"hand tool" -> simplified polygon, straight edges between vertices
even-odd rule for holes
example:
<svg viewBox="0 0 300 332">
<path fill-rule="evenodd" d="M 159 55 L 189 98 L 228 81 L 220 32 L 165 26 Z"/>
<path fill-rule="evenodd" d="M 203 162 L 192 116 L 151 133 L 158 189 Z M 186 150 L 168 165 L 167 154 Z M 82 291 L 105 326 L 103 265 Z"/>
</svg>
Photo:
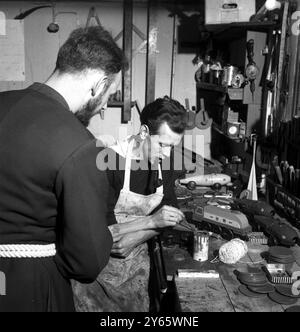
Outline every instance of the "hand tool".
<svg viewBox="0 0 300 332">
<path fill-rule="evenodd" d="M 193 233 L 198 231 L 198 229 L 193 225 L 187 222 L 186 218 L 185 218 L 180 222 L 179 223 L 179 224 L 174 227 L 175 230 L 191 232 Z"/>
<path fill-rule="evenodd" d="M 247 52 L 248 64 L 246 68 L 246 76 L 248 79 L 250 83 L 250 90 L 252 94 L 253 101 L 254 103 L 254 93 L 256 88 L 255 85 L 255 81 L 259 73 L 259 69 L 256 64 L 254 60 L 254 41 L 255 40 L 251 39 L 247 42 Z"/>
<path fill-rule="evenodd" d="M 295 194 L 298 198 L 300 195 L 300 169 L 296 169 L 295 172 Z"/>
<path fill-rule="evenodd" d="M 190 108 L 189 99 L 187 98 L 186 97 L 185 102 L 187 113 L 187 124 L 186 129 L 189 130 L 193 130 L 196 126 L 195 121 L 196 113 L 190 110 Z"/>
<path fill-rule="evenodd" d="M 281 169 L 278 164 L 278 155 L 277 158 L 276 156 L 272 162 L 273 167 L 275 171 L 277 178 L 279 184 L 282 185 L 283 183 L 283 178 L 282 174 Z"/>
<path fill-rule="evenodd" d="M 296 190 L 295 186 L 296 182 L 296 175 L 295 170 L 293 166 L 290 166 L 289 169 L 289 188 L 288 188 L 293 195 L 294 195 Z"/>
<path fill-rule="evenodd" d="M 198 129 L 203 130 L 210 128 L 212 126 L 213 120 L 209 117 L 208 113 L 205 109 L 205 106 L 204 99 L 201 99 L 201 108 L 199 112 L 197 114 L 195 118 L 195 124 Z"/>
<path fill-rule="evenodd" d="M 289 185 L 289 164 L 286 160 L 283 164 L 283 171 L 284 185 L 285 189 L 287 189 L 288 191 Z"/>
<path fill-rule="evenodd" d="M 250 193 L 249 199 L 253 200 L 254 201 L 258 201 L 257 185 L 256 176 L 256 154 L 257 140 L 257 136 L 255 135 L 251 135 L 251 139 L 253 142 L 253 160 L 250 175 L 247 190 L 251 192 Z"/>
</svg>

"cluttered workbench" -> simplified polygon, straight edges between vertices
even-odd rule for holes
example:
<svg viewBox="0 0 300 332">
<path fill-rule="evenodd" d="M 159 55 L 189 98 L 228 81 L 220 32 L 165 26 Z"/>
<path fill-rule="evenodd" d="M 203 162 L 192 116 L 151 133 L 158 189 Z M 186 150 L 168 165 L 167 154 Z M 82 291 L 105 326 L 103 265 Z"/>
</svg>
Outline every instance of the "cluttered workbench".
<svg viewBox="0 0 300 332">
<path fill-rule="evenodd" d="M 182 187 L 178 187 L 177 194 L 179 201 L 180 209 L 186 214 L 186 219 L 182 229 L 172 230 L 165 233 L 162 242 L 163 254 L 168 280 L 173 282 L 175 286 L 179 305 L 178 311 L 189 312 L 269 312 L 300 311 L 300 249 L 299 244 L 300 232 L 286 220 L 277 214 L 274 207 L 263 201 L 255 201 L 233 197 L 229 190 L 202 191 L 197 189 L 185 191 Z M 195 256 L 195 233 L 206 234 L 208 251 L 204 259 L 199 256 Z M 243 251 L 236 261 L 229 261 L 240 250 L 239 245 Z M 228 254 L 229 260 L 223 259 Z"/>
<path fill-rule="evenodd" d="M 227 265 L 221 262 L 211 263 L 217 256 L 217 251 L 225 242 L 224 240 L 211 238 L 209 244 L 209 260 L 204 263 L 200 263 L 194 260 L 188 249 L 178 245 L 173 246 L 163 245 L 163 253 L 166 264 L 166 268 L 168 279 L 173 279 L 176 287 L 180 308 L 179 310 L 183 312 L 283 312 L 292 307 L 300 306 L 300 300 L 297 298 L 282 296 L 277 290 L 279 285 L 273 284 L 268 280 L 267 284 L 272 286 L 270 289 L 262 290 L 262 293 L 251 293 L 251 290 L 246 296 L 240 292 L 242 283 L 238 278 L 238 272 L 253 271 L 257 272 L 263 266 L 265 266 L 266 260 L 261 256 L 269 250 L 268 246 L 264 245 L 248 244 L 249 251 L 245 257 L 235 265 Z M 297 246 L 292 249 L 296 260 L 291 268 L 292 271 L 300 271 L 300 248 Z M 280 304 L 270 299 L 271 294 L 279 294 L 279 300 Z M 200 274 L 215 270 L 211 277 L 205 278 Z M 292 286 L 290 285 L 285 285 L 284 290 Z M 248 289 L 244 284 L 244 290 Z"/>
</svg>

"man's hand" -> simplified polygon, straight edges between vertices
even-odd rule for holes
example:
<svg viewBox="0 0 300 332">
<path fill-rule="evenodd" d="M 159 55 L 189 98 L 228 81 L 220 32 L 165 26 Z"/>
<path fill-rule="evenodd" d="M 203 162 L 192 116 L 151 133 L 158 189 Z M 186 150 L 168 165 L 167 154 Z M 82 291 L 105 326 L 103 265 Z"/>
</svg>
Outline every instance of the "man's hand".
<svg viewBox="0 0 300 332">
<path fill-rule="evenodd" d="M 153 227 L 153 228 L 157 228 L 174 227 L 175 226 L 186 217 L 185 216 L 179 209 L 173 207 L 167 206 L 163 206 L 162 208 L 153 215 L 151 216 L 151 220 Z"/>
<path fill-rule="evenodd" d="M 127 257 L 133 250 L 136 247 L 147 240 L 146 236 L 149 231 L 138 231 L 138 232 L 126 234 L 121 237 L 118 241 L 113 244 L 113 247 L 111 253 L 116 256 L 121 257 Z"/>
<path fill-rule="evenodd" d="M 151 230 L 160 229 L 158 228 L 174 227 L 184 219 L 185 219 L 185 215 L 181 211 L 176 208 L 168 206 L 164 206 L 158 211 L 154 215 L 148 216 L 134 216 L 128 217 L 128 221 L 122 223 L 116 224 L 109 226 L 109 229 L 112 235 L 114 242 L 121 241 L 122 237 L 126 234 L 136 234 L 137 232 Z"/>
</svg>

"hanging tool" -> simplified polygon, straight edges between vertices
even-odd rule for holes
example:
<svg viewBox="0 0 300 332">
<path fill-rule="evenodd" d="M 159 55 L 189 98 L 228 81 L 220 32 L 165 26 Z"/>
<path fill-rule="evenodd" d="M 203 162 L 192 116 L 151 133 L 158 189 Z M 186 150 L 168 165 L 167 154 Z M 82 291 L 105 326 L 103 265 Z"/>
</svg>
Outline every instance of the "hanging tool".
<svg viewBox="0 0 300 332">
<path fill-rule="evenodd" d="M 288 38 L 290 28 L 288 23 L 289 19 L 290 7 L 289 1 L 284 4 L 284 8 L 282 22 L 281 36 L 279 56 L 278 65 L 278 82 L 277 87 L 278 91 L 276 103 L 277 103 L 280 113 L 278 112 L 279 121 L 284 121 L 291 120 L 292 115 L 288 109 L 289 89 L 289 79 L 290 59 L 290 55 L 292 52 L 290 45 L 287 41 L 287 36 Z"/>
<path fill-rule="evenodd" d="M 147 52 L 145 51 L 144 51 L 148 43 L 147 36 L 138 28 L 133 24 L 132 27 L 133 30 L 140 39 L 142 39 L 142 43 L 134 50 L 133 51 L 132 59 L 135 58 L 136 55 L 142 52 L 145 53 Z M 123 35 L 123 29 L 115 38 L 114 36 L 114 41 L 117 42 Z"/>
<path fill-rule="evenodd" d="M 190 109 L 189 99 L 187 98 L 186 97 L 185 102 L 187 113 L 187 122 L 186 129 L 189 130 L 193 130 L 196 126 L 195 121 L 196 113 L 191 110 Z"/>
<path fill-rule="evenodd" d="M 250 175 L 249 180 L 248 186 L 247 190 L 250 192 L 249 199 L 255 201 L 259 200 L 258 199 L 257 189 L 256 172 L 256 154 L 257 140 L 257 136 L 255 135 L 251 135 L 251 140 L 253 144 L 253 161 Z"/>
<path fill-rule="evenodd" d="M 201 104 L 201 108 L 199 112 L 197 114 L 195 118 L 195 123 L 197 128 L 201 130 L 205 130 L 211 127 L 213 122 L 213 121 L 209 116 L 208 112 L 205 109 L 205 104 L 204 99 L 202 99 L 200 100 Z"/>
<path fill-rule="evenodd" d="M 99 18 L 96 11 L 95 7 L 91 7 L 89 11 L 88 18 L 86 24 L 86 29 L 90 24 L 90 22 L 92 18 L 95 18 L 96 21 L 99 26 L 102 26 Z"/>
<path fill-rule="evenodd" d="M 24 19 L 32 13 L 39 9 L 46 8 L 51 8 L 54 6 L 50 5 L 43 5 L 41 6 L 35 7 L 25 11 L 26 12 L 23 12 L 14 17 L 15 20 L 22 20 Z"/>
<path fill-rule="evenodd" d="M 251 39 L 247 42 L 247 52 L 248 64 L 246 68 L 246 78 L 247 76 L 249 83 L 250 81 L 250 90 L 252 94 L 252 97 L 254 103 L 254 95 L 256 87 L 255 85 L 255 81 L 258 76 L 259 72 L 259 69 L 256 64 L 254 60 L 254 41 L 255 40 Z"/>
</svg>

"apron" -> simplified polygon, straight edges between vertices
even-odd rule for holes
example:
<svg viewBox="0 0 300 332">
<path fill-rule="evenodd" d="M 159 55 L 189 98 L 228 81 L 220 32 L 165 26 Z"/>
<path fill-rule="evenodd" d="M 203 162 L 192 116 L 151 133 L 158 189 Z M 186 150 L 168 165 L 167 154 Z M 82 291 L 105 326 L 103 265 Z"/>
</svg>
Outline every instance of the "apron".
<svg viewBox="0 0 300 332">
<path fill-rule="evenodd" d="M 77 282 L 73 282 L 73 288 L 76 311 L 99 312 L 149 312 L 149 296 L 148 292 L 150 268 L 150 261 L 147 243 L 143 243 L 135 248 L 127 258 L 116 258 L 111 256 L 107 265 L 101 272 L 94 283 L 88 285 L 84 285 Z M 126 158 L 124 183 L 114 210 L 115 215 L 118 223 L 125 223 L 137 217 L 142 217 L 150 215 L 153 210 L 160 204 L 163 198 L 163 186 L 157 188 L 156 193 L 147 196 L 135 193 L 130 190 L 131 158 L 134 143 L 134 139 L 130 143 L 127 141 L 111 148 L 120 154 L 126 148 Z M 159 176 L 162 180 L 162 174 L 160 164 L 159 167 Z"/>
</svg>

